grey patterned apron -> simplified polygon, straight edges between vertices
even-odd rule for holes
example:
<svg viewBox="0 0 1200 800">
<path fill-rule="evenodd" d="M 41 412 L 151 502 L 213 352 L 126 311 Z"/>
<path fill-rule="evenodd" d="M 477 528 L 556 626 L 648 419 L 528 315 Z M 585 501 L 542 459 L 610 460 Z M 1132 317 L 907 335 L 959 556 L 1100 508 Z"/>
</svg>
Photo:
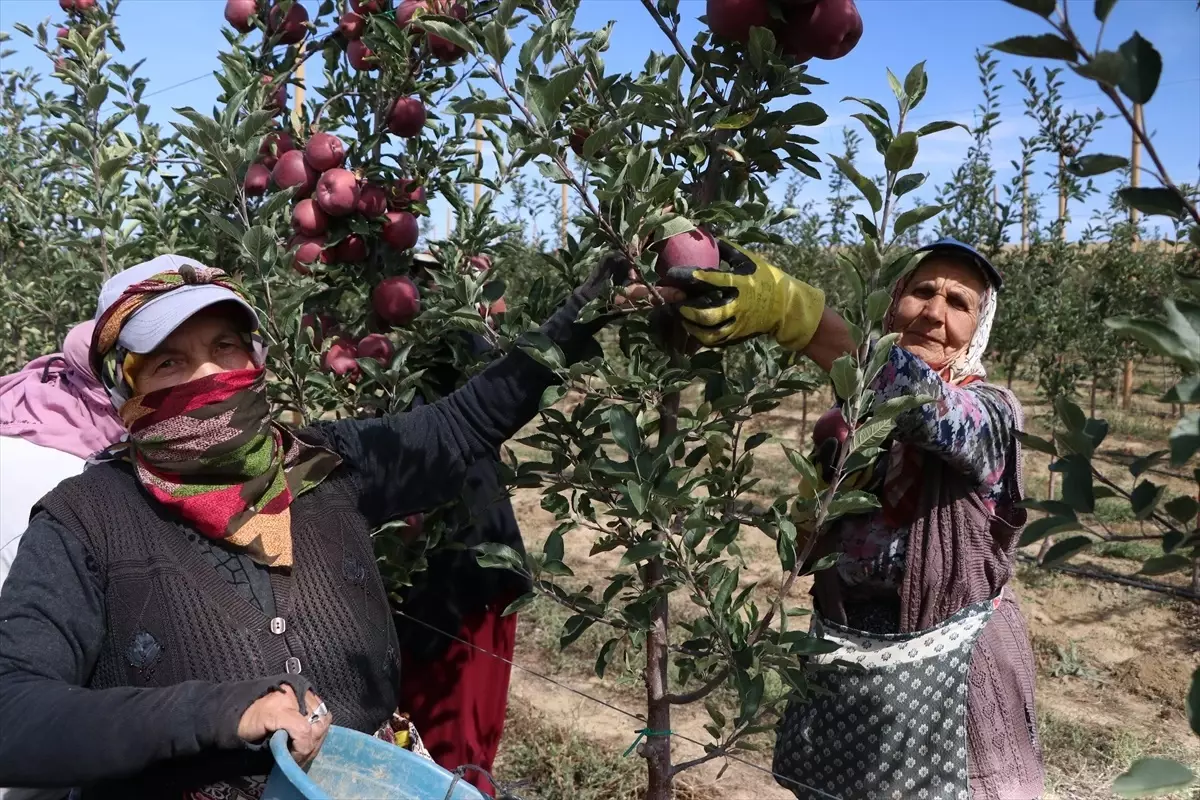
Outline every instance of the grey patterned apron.
<svg viewBox="0 0 1200 800">
<path fill-rule="evenodd" d="M 831 796 L 845 800 L 968 800 L 969 792 L 967 761 L 966 703 L 971 650 L 1000 602 L 998 596 L 966 607 L 935 627 L 914 633 L 888 634 L 870 633 L 839 625 L 814 615 L 813 634 L 842 645 L 836 652 L 812 658 L 809 665 L 811 683 L 829 692 L 814 695 L 807 701 L 791 700 L 780 723 L 772 767 L 778 781 L 802 800 L 825 800 Z"/>
</svg>

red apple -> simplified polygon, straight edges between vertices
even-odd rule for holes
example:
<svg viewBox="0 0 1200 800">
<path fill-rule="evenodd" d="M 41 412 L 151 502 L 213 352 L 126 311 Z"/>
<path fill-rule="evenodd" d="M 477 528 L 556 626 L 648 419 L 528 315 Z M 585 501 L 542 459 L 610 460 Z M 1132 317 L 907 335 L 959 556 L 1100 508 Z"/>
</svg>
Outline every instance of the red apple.
<svg viewBox="0 0 1200 800">
<path fill-rule="evenodd" d="M 408 527 L 401 531 L 401 537 L 407 541 L 414 541 L 422 535 L 424 515 L 419 513 L 405 517 L 404 520 Z"/>
<path fill-rule="evenodd" d="M 266 135 L 263 139 L 259 149 L 259 154 L 263 156 L 269 156 L 273 158 L 277 161 L 279 156 L 295 149 L 294 141 L 289 133 L 285 131 L 274 131 Z M 275 166 L 273 162 L 270 166 Z"/>
<path fill-rule="evenodd" d="M 369 250 L 366 240 L 360 235 L 351 233 L 335 245 L 333 252 L 333 261 L 338 263 L 359 264 L 366 260 Z"/>
<path fill-rule="evenodd" d="M 496 315 L 502 314 L 506 312 L 506 300 L 502 297 L 490 304 L 484 303 L 477 304 L 477 308 L 481 316 L 487 319 Z"/>
<path fill-rule="evenodd" d="M 360 188 L 359 200 L 356 206 L 356 212 L 360 215 L 369 219 L 376 218 L 382 215 L 387 209 L 387 192 L 377 184 L 365 183 Z"/>
<path fill-rule="evenodd" d="M 402 178 L 394 182 L 390 188 L 388 199 L 388 207 L 395 210 L 410 210 L 414 204 L 425 204 L 427 196 L 425 188 L 414 179 L 406 179 Z"/>
<path fill-rule="evenodd" d="M 364 337 L 357 343 L 357 353 L 359 358 L 373 358 L 384 367 L 388 366 L 394 354 L 394 349 L 390 340 L 383 334 L 374 333 Z"/>
<path fill-rule="evenodd" d="M 54 62 L 54 68 L 56 72 L 63 72 L 67 69 L 68 63 L 67 59 L 61 58 L 57 58 Z"/>
<path fill-rule="evenodd" d="M 281 82 L 279 86 L 275 89 L 273 93 L 269 94 L 264 107 L 270 110 L 280 111 L 285 109 L 287 105 L 288 95 L 288 90 L 286 82 Z M 268 75 L 263 75 L 260 80 L 261 84 L 269 89 L 274 84 L 275 80 L 274 76 Z"/>
<path fill-rule="evenodd" d="M 382 237 L 391 247 L 397 250 L 406 250 L 415 246 L 419 238 L 419 226 L 416 218 L 413 214 L 403 211 L 387 211 L 386 216 L 386 221 L 382 229 Z"/>
<path fill-rule="evenodd" d="M 347 41 L 358 41 L 364 33 L 366 25 L 364 17 L 352 11 L 348 11 L 341 16 L 338 26 L 339 31 Z"/>
<path fill-rule="evenodd" d="M 337 339 L 323 356 L 322 361 L 324 368 L 338 376 L 356 378 L 360 372 L 360 368 L 356 360 L 357 352 L 354 342 L 347 339 Z"/>
<path fill-rule="evenodd" d="M 326 233 L 329 226 L 329 218 L 317 202 L 309 197 L 298 202 L 293 210 L 291 221 L 293 229 L 297 234 L 308 237 L 316 237 Z"/>
<path fill-rule="evenodd" d="M 490 257 L 485 254 L 471 255 L 467 260 L 468 266 L 477 271 L 483 272 L 489 270 L 492 265 Z"/>
<path fill-rule="evenodd" d="M 826 60 L 834 60 L 844 56 L 854 49 L 863 34 L 863 23 L 854 0 L 817 0 L 811 4 L 798 7 L 787 15 L 786 32 L 784 38 L 784 52 L 796 58 L 808 54 Z"/>
<path fill-rule="evenodd" d="M 257 13 L 257 0 L 227 0 L 224 13 L 225 20 L 236 30 L 244 34 L 254 29 L 253 20 Z"/>
<path fill-rule="evenodd" d="M 420 295 L 416 285 L 407 277 L 390 277 L 379 283 L 372 292 L 372 306 L 376 314 L 391 325 L 398 326 L 408 325 L 420 312 Z"/>
<path fill-rule="evenodd" d="M 291 45 L 297 44 L 303 40 L 307 33 L 306 23 L 309 19 L 308 13 L 300 1 L 295 0 L 285 14 L 282 3 L 276 3 L 270 10 L 268 16 L 268 32 L 273 36 L 277 35 L 280 44 Z"/>
<path fill-rule="evenodd" d="M 438 35 L 430 33 L 427 38 L 431 53 L 440 61 L 447 63 L 456 61 L 466 53 L 461 47 Z M 461 3 L 456 3 L 445 9 L 446 3 L 441 3 L 441 8 L 434 8 L 437 13 L 453 17 L 461 21 L 465 21 L 467 17 L 467 10 Z"/>
<path fill-rule="evenodd" d="M 333 216 L 346 216 L 355 210 L 359 197 L 358 181 L 354 174 L 348 170 L 336 167 L 321 174 L 316 186 L 315 197 L 324 211 Z"/>
<path fill-rule="evenodd" d="M 315 349 L 320 349 L 325 339 L 337 330 L 338 324 L 334 317 L 326 313 L 315 314 L 307 313 L 301 317 L 301 329 L 311 331 Z"/>
<path fill-rule="evenodd" d="M 66 27 L 59 27 L 56 32 L 56 38 L 60 40 L 68 38 L 70 33 L 70 29 Z"/>
<path fill-rule="evenodd" d="M 271 176 L 270 170 L 262 164 L 251 164 L 247 170 L 244 182 L 244 190 L 246 195 L 250 197 L 255 197 L 262 196 L 267 190 Z"/>
<path fill-rule="evenodd" d="M 96 7 L 97 0 L 74 0 L 74 8 L 76 12 L 83 13 L 90 11 Z"/>
<path fill-rule="evenodd" d="M 840 445 L 846 441 L 850 434 L 850 429 L 839 407 L 834 407 L 824 412 L 814 425 L 812 433 L 812 438 L 815 444 L 819 445 L 828 439 L 835 438 Z"/>
<path fill-rule="evenodd" d="M 295 197 L 302 198 L 310 196 L 316 186 L 319 174 L 308 165 L 301 150 L 290 150 L 280 155 L 278 161 L 272 171 L 272 178 L 276 186 L 281 189 L 292 187 L 297 187 Z"/>
<path fill-rule="evenodd" d="M 331 134 L 319 131 L 311 136 L 304 150 L 306 160 L 311 167 L 319 172 L 323 172 L 341 167 L 345 159 L 345 148 L 343 142 L 337 137 Z"/>
<path fill-rule="evenodd" d="M 351 7 L 353 11 L 363 14 L 368 14 L 379 13 L 386 10 L 389 5 L 388 0 L 351 0 Z"/>
<path fill-rule="evenodd" d="M 59 0 L 60 7 L 63 11 L 70 12 L 75 9 L 75 0 Z"/>
<path fill-rule="evenodd" d="M 402 97 L 396 99 L 388 112 L 387 123 L 389 130 L 394 134 L 407 138 L 419 136 L 427 120 L 426 108 L 419 97 Z"/>
<path fill-rule="evenodd" d="M 289 242 L 289 249 L 296 248 L 293 258 L 293 268 L 298 272 L 305 275 L 311 274 L 310 265 L 317 263 L 326 264 L 328 260 L 327 252 L 323 249 L 328 239 L 323 235 L 312 237 L 299 235 L 292 238 Z"/>
<path fill-rule="evenodd" d="M 712 235 L 701 229 L 695 229 L 668 238 L 655 244 L 659 251 L 659 256 L 656 268 L 660 275 L 665 273 L 670 268 L 680 266 L 696 267 L 702 269 L 717 269 L 721 263 L 717 243 Z"/>
<path fill-rule="evenodd" d="M 583 157 L 586 139 L 594 132 L 586 127 L 574 127 L 569 135 L 569 145 L 573 152 L 579 157 Z"/>
<path fill-rule="evenodd" d="M 375 57 L 374 51 L 369 48 L 360 40 L 355 40 L 348 43 L 346 51 L 349 62 L 357 71 L 373 71 L 378 70 L 380 66 Z"/>
<path fill-rule="evenodd" d="M 397 7 L 395 14 L 395 22 L 397 26 L 404 28 L 408 26 L 416 11 L 428 8 L 427 0 L 403 0 Z"/>
<path fill-rule="evenodd" d="M 767 0 L 707 0 L 706 13 L 709 27 L 716 35 L 737 42 L 744 43 L 749 42 L 751 27 L 767 27 L 771 19 Z"/>
</svg>

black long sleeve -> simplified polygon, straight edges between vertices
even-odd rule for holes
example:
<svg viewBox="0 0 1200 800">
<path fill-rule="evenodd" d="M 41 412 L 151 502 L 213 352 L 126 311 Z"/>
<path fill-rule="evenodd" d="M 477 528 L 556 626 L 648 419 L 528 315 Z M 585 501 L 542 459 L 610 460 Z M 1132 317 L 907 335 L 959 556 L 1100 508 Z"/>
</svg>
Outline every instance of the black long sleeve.
<svg viewBox="0 0 1200 800">
<path fill-rule="evenodd" d="M 246 750 L 246 745 L 237 735 L 237 726 L 244 709 L 279 683 L 275 678 L 222 684 L 192 681 L 165 688 L 116 688 L 97 690 L 82 688 L 96 661 L 106 632 L 103 587 L 82 544 L 44 512 L 30 522 L 0 596 L 0 786 L 75 786 L 135 775 L 162 761 L 213 750 Z"/>
<path fill-rule="evenodd" d="M 556 374 L 516 348 L 438 402 L 406 412 L 368 420 L 349 419 L 318 424 L 316 428 L 359 477 L 363 512 L 373 524 L 425 511 L 460 498 L 468 471 L 476 460 L 496 459 L 499 448 L 536 415 L 544 390 L 558 381 Z M 540 331 L 560 348 L 569 363 L 578 359 L 595 346 L 593 326 L 574 323 L 589 298 L 582 290 L 570 296 Z"/>
</svg>

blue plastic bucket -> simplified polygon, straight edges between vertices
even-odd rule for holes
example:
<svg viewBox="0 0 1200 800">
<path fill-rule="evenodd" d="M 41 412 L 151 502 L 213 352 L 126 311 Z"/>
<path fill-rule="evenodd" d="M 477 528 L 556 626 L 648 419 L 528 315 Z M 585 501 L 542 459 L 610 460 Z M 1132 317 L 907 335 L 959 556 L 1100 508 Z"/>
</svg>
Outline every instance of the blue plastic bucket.
<svg viewBox="0 0 1200 800">
<path fill-rule="evenodd" d="M 269 741 L 275 764 L 266 784 L 263 800 L 484 800 L 484 796 L 469 783 L 459 780 L 451 794 L 447 794 L 455 780 L 453 774 L 432 762 L 395 745 L 356 731 L 335 725 L 331 727 L 317 756 L 306 772 L 289 755 L 287 731 L 277 731 Z"/>
</svg>

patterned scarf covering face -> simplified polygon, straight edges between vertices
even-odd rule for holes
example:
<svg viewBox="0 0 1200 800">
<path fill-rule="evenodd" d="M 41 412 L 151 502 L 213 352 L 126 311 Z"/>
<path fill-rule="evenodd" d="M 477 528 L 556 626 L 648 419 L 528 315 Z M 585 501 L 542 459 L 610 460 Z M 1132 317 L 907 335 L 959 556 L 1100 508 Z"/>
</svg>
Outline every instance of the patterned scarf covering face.
<svg viewBox="0 0 1200 800">
<path fill-rule="evenodd" d="M 130 435 L 127 445 L 109 452 L 133 464 L 140 483 L 156 500 L 172 509 L 204 536 L 241 547 L 259 564 L 289 568 L 293 563 L 290 506 L 294 498 L 318 485 L 342 462 L 334 452 L 302 442 L 271 419 L 260 346 L 253 353 L 255 368 L 218 373 L 161 390 L 135 395 L 120 404 L 119 413 Z M 109 334 L 93 340 L 93 363 L 101 363 L 106 386 L 114 396 L 133 392 L 120 370 L 126 356 L 116 344 L 120 329 L 109 324 Z M 159 275 L 132 287 L 99 319 L 97 332 L 110 320 L 128 321 L 133 312 L 120 313 L 148 292 L 159 293 Z"/>
<path fill-rule="evenodd" d="M 893 440 L 887 455 L 888 461 L 881 494 L 882 511 L 885 524 L 894 528 L 910 526 L 915 519 L 921 499 L 923 469 L 922 454 L 919 448 Z M 987 379 L 982 360 L 988 346 L 996 308 L 996 289 L 985 279 L 986 288 L 980 299 L 978 322 L 968 347 L 940 369 L 943 378 L 952 385 L 960 387 Z M 897 282 L 892 294 L 892 304 L 884 321 L 884 330 L 891 332 L 894 328 L 896 310 L 908 284 L 914 274 L 915 269 Z"/>
</svg>

